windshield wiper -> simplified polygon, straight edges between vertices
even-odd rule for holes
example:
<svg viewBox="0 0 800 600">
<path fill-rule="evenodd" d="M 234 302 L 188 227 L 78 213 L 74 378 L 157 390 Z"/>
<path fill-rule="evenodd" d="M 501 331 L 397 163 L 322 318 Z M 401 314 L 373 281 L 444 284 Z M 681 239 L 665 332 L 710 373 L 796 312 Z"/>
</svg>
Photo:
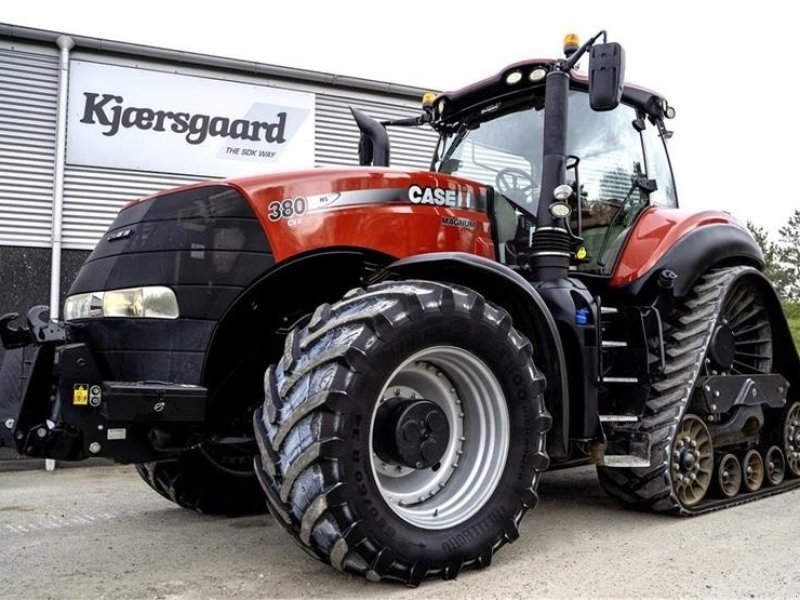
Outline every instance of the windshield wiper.
<svg viewBox="0 0 800 600">
<path fill-rule="evenodd" d="M 603 257 L 608 243 L 610 239 L 611 232 L 617 218 L 624 213 L 633 193 L 637 189 L 649 194 L 657 190 L 657 182 L 653 179 L 649 179 L 643 175 L 638 175 L 633 178 L 631 186 L 619 208 L 610 221 L 608 226 L 598 253 L 597 265 L 601 267 L 606 267 L 606 261 Z"/>
<path fill-rule="evenodd" d="M 462 124 L 459 128 L 448 149 L 445 155 L 441 159 L 440 166 L 450 159 L 456 147 L 458 147 L 461 142 L 466 135 L 469 130 L 469 128 L 466 124 Z"/>
</svg>

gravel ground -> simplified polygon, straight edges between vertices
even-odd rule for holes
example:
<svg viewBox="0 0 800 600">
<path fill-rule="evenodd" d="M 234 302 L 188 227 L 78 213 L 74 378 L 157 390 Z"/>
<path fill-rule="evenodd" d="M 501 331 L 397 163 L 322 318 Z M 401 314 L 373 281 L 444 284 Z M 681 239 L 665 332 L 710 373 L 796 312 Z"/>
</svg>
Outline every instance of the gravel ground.
<svg viewBox="0 0 800 600">
<path fill-rule="evenodd" d="M 800 490 L 697 518 L 680 519 L 624 510 L 602 494 L 591 467 L 546 474 L 540 489 L 542 501 L 523 523 L 520 539 L 500 552 L 489 570 L 464 572 L 455 582 L 430 581 L 415 589 L 389 584 L 373 584 L 337 572 L 305 555 L 268 516 L 227 519 L 199 515 L 176 507 L 150 490 L 129 466 L 0 473 L 0 598 L 75 598 L 360 597 L 402 598 L 659 597 L 800 597 L 800 571 L 796 545 L 800 531 Z"/>
</svg>

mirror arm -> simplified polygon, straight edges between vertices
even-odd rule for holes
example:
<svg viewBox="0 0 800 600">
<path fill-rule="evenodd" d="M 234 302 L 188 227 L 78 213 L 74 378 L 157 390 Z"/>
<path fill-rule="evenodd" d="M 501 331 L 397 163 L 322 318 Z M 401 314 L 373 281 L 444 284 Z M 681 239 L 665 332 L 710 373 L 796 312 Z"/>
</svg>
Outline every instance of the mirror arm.
<svg viewBox="0 0 800 600">
<path fill-rule="evenodd" d="M 384 126 L 420 126 L 433 121 L 433 117 L 432 110 L 428 107 L 426 107 L 423 113 L 415 117 L 410 117 L 401 119 L 381 121 L 380 124 Z"/>
</svg>

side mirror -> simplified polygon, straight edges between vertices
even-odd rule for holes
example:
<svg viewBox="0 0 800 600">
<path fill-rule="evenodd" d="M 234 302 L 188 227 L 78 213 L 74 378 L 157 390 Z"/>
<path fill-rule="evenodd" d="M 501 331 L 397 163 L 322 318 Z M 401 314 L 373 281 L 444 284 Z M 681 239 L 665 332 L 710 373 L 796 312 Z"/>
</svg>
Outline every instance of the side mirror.
<svg viewBox="0 0 800 600">
<path fill-rule="evenodd" d="M 362 166 L 389 166 L 390 154 L 389 138 L 385 128 L 379 122 L 372 118 L 362 111 L 351 106 L 350 109 L 355 121 L 361 133 L 359 143 L 359 164 Z"/>
<path fill-rule="evenodd" d="M 621 100 L 624 83 L 625 59 L 624 50 L 619 43 L 594 44 L 590 50 L 589 73 L 589 92 L 591 108 L 596 111 L 607 111 L 612 110 L 618 106 Z"/>
</svg>

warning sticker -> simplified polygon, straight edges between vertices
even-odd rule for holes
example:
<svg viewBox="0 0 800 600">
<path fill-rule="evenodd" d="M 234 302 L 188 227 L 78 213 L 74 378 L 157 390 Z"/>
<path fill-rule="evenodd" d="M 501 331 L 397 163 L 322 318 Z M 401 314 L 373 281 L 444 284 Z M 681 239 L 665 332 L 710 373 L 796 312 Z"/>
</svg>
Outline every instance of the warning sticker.
<svg viewBox="0 0 800 600">
<path fill-rule="evenodd" d="M 89 394 L 89 384 L 75 384 L 73 392 L 73 405 L 78 405 L 82 406 L 88 404 Z"/>
<path fill-rule="evenodd" d="M 109 428 L 107 431 L 107 440 L 126 440 L 126 428 Z"/>
</svg>

